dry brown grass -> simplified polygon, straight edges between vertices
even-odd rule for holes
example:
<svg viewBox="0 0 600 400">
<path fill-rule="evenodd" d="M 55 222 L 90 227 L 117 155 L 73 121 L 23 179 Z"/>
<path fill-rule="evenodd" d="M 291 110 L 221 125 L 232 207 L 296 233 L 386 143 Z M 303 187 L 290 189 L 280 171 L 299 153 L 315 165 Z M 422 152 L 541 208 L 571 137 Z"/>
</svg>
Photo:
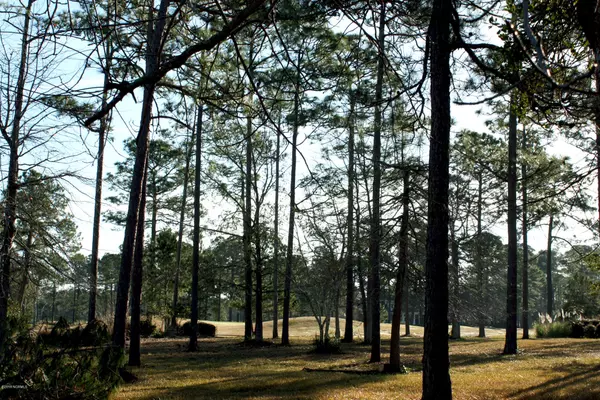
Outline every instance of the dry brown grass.
<svg viewBox="0 0 600 400">
<path fill-rule="evenodd" d="M 115 399 L 267 399 L 288 398 L 311 399 L 419 399 L 421 388 L 421 370 L 422 339 L 418 337 L 402 338 L 402 359 L 410 372 L 404 375 L 362 374 L 338 372 L 305 372 L 303 368 L 357 371 L 377 371 L 380 366 L 367 363 L 370 347 L 358 344 L 342 344 L 343 354 L 328 356 L 310 353 L 312 337 L 310 323 L 303 320 L 296 320 L 291 323 L 292 346 L 246 347 L 240 344 L 240 337 L 220 337 L 200 340 L 198 353 L 185 353 L 186 339 L 149 339 L 143 342 L 143 367 L 132 369 L 141 379 L 135 384 L 122 386 L 114 396 Z M 519 342 L 520 352 L 517 356 L 500 356 L 503 345 L 502 336 L 489 339 L 468 338 L 450 343 L 451 363 L 451 374 L 455 399 L 600 399 L 600 339 L 536 339 Z M 219 324 L 218 335 L 233 335 L 241 328 L 234 323 Z M 384 362 L 389 350 L 389 342 L 384 337 L 383 346 Z"/>
</svg>

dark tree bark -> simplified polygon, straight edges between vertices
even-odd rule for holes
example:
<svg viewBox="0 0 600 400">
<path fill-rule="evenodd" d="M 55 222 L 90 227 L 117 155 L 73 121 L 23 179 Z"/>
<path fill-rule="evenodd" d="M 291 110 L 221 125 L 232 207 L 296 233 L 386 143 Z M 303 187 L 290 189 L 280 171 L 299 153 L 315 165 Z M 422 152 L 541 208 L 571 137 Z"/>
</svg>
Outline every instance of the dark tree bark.
<svg viewBox="0 0 600 400">
<path fill-rule="evenodd" d="M 410 328 L 410 320 L 409 316 L 410 312 L 409 301 L 409 293 L 410 283 L 408 277 L 408 270 L 405 276 L 405 291 L 404 289 L 405 297 L 404 303 L 405 305 L 405 331 L 404 336 L 409 336 L 411 335 Z"/>
<path fill-rule="evenodd" d="M 354 112 L 355 104 L 354 95 L 350 93 L 350 113 L 348 117 L 348 169 L 347 173 L 348 177 L 347 206 L 347 229 L 348 231 L 346 261 L 346 309 L 344 338 L 342 342 L 351 343 L 353 340 L 353 318 L 354 296 L 354 226 L 353 224 L 354 192 Z"/>
<path fill-rule="evenodd" d="M 459 287 L 459 247 L 454 230 L 452 227 L 451 238 L 451 258 L 453 282 L 452 311 L 452 318 L 451 339 L 460 339 L 461 333 L 461 329 L 459 317 L 460 292 Z"/>
<path fill-rule="evenodd" d="M 483 262 L 482 245 L 482 230 L 483 186 L 483 176 L 481 171 L 478 172 L 478 188 L 477 211 L 477 226 L 476 249 L 476 263 L 478 287 L 478 324 L 479 330 L 478 337 L 482 338 L 486 337 L 485 328 L 486 316 L 484 310 L 486 295 L 486 274 Z"/>
<path fill-rule="evenodd" d="M 171 327 L 177 329 L 177 313 L 179 289 L 179 279 L 180 275 L 184 228 L 185 218 L 185 211 L 187 203 L 187 197 L 189 174 L 190 165 L 192 153 L 192 144 L 194 140 L 195 132 L 192 131 L 192 136 L 190 140 L 189 147 L 186 151 L 186 155 L 184 172 L 183 189 L 180 213 L 177 248 L 176 263 L 176 268 L 174 280 L 173 297 L 171 323 Z"/>
<path fill-rule="evenodd" d="M 508 229 L 508 258 L 507 281 L 507 318 L 505 344 L 503 354 L 517 354 L 517 245 L 517 206 L 516 202 L 517 184 L 517 174 L 516 170 L 517 154 L 517 128 L 516 101 L 515 94 L 511 94 L 509 121 L 508 158 L 508 217 L 507 221 Z"/>
<path fill-rule="evenodd" d="M 245 274 L 245 304 L 244 302 L 245 319 L 244 340 L 249 342 L 252 338 L 253 325 L 252 320 L 252 292 L 253 288 L 252 279 L 252 262 L 251 239 L 252 235 L 251 204 L 252 159 L 252 120 L 249 115 L 247 118 L 246 143 L 246 156 L 244 197 L 245 203 L 243 217 L 243 243 Z"/>
<path fill-rule="evenodd" d="M 19 288 L 17 293 L 16 302 L 21 308 L 22 312 L 25 313 L 26 304 L 25 303 L 25 294 L 27 286 L 29 282 L 29 272 L 31 264 L 31 250 L 33 243 L 33 231 L 30 227 L 27 237 L 26 245 L 24 249 L 24 261 L 22 267 L 22 277 Z"/>
<path fill-rule="evenodd" d="M 402 307 L 403 290 L 405 285 L 405 277 L 408 264 L 408 235 L 409 221 L 410 191 L 410 173 L 408 168 L 404 170 L 403 183 L 404 187 L 402 197 L 403 211 L 400 232 L 399 255 L 398 269 L 396 277 L 395 290 L 395 298 L 392 322 L 390 353 L 390 362 L 388 368 L 389 372 L 403 372 L 404 369 L 400 361 L 400 334 Z"/>
<path fill-rule="evenodd" d="M 255 272 L 256 279 L 255 306 L 255 340 L 259 342 L 263 341 L 263 317 L 262 296 L 263 288 L 262 283 L 263 267 L 264 259 L 263 261 L 262 250 L 261 233 L 259 228 L 260 224 L 260 196 L 258 192 L 258 185 L 257 178 L 258 174 L 256 170 L 254 170 L 253 177 L 254 182 L 253 186 L 256 206 L 255 209 L 254 226 L 258 227 L 253 232 L 255 239 L 255 261 L 256 265 Z"/>
<path fill-rule="evenodd" d="M 275 239 L 273 244 L 274 250 L 273 290 L 273 323 L 272 338 L 275 339 L 279 337 L 278 330 L 278 299 L 279 291 L 278 293 L 279 284 L 278 286 L 279 264 L 279 201 L 280 155 L 280 145 L 281 135 L 279 132 L 277 135 L 276 155 L 275 198 L 274 213 L 275 211 L 274 222 L 274 235 Z"/>
<path fill-rule="evenodd" d="M 528 210 L 527 175 L 527 167 L 524 157 L 521 163 L 522 189 L 522 232 L 523 242 L 522 246 L 523 252 L 522 283 L 522 319 L 523 339 L 529 339 L 529 289 L 528 274 L 529 264 L 528 241 Z M 525 127 L 523 127 L 522 146 L 523 153 L 524 155 L 527 149 L 526 132 Z"/>
<path fill-rule="evenodd" d="M 433 0 L 431 20 L 429 28 L 431 67 L 431 133 L 429 161 L 428 219 L 425 276 L 425 323 L 423 369 L 423 399 L 451 399 L 452 395 L 449 371 L 448 336 L 447 332 L 448 324 L 448 228 L 449 148 L 451 119 L 450 112 L 450 79 L 451 75 L 449 61 L 451 51 L 449 27 L 453 8 L 450 0 Z"/>
<path fill-rule="evenodd" d="M 106 143 L 106 139 L 110 124 L 110 116 L 107 116 L 101 120 L 98 135 L 98 144 L 97 165 L 95 190 L 94 211 L 92 245 L 90 271 L 90 287 L 89 298 L 88 323 L 97 318 L 96 317 L 97 287 L 98 265 L 99 244 L 101 215 L 103 176 L 103 168 L 104 150 Z M 106 88 L 108 84 L 108 76 L 106 73 L 105 77 L 103 99 L 103 105 L 107 103 L 108 91 Z M 108 68 L 110 68 L 110 62 L 107 61 Z"/>
<path fill-rule="evenodd" d="M 145 178 L 145 173 L 149 142 L 150 127 L 156 82 L 150 82 L 145 85 L 140 124 L 136 145 L 136 153 L 132 179 L 126 223 L 117 291 L 117 298 L 113 328 L 113 335 L 112 339 L 113 345 L 124 350 L 125 342 L 126 318 L 136 233 L 143 182 Z M 156 21 L 153 17 L 153 7 L 149 7 L 149 14 L 150 18 L 147 26 L 146 65 L 145 75 L 153 76 L 157 73 L 160 57 L 161 41 L 165 27 L 167 10 L 170 3 L 170 0 L 161 0 Z"/>
<path fill-rule="evenodd" d="M 10 135 L 4 129 L 2 133 L 7 141 L 10 155 L 5 197 L 4 198 L 4 227 L 2 233 L 2 243 L 0 249 L 0 362 L 4 359 L 8 332 L 8 305 L 10 294 L 10 284 L 11 250 L 16 232 L 16 217 L 19 165 L 19 153 L 21 126 L 23 117 L 24 89 L 26 81 L 29 50 L 29 29 L 31 18 L 31 11 L 35 0 L 29 0 L 25 9 L 24 22 L 21 38 L 21 50 L 17 83 L 15 91 L 13 118 Z"/>
<path fill-rule="evenodd" d="M 289 345 L 289 324 L 290 306 L 291 286 L 292 272 L 295 211 L 296 206 L 295 201 L 296 175 L 297 149 L 297 142 L 299 127 L 300 87 L 301 56 L 299 53 L 296 68 L 296 78 L 294 100 L 292 144 L 291 176 L 290 181 L 290 203 L 289 210 L 288 233 L 286 260 L 286 267 L 284 287 L 284 302 L 282 332 L 282 345 Z"/>
<path fill-rule="evenodd" d="M 142 193 L 137 225 L 134 259 L 132 274 L 130 329 L 130 341 L 128 365 L 133 366 L 141 366 L 141 300 L 142 294 L 143 272 L 144 233 L 145 217 L 147 182 L 147 174 L 143 182 Z"/>
<path fill-rule="evenodd" d="M 370 265 L 370 273 L 369 278 L 370 286 L 371 311 L 372 317 L 371 332 L 372 338 L 370 362 L 379 362 L 381 358 L 380 319 L 380 296 L 381 232 L 380 209 L 381 181 L 381 138 L 382 112 L 381 108 L 385 57 L 385 2 L 381 4 L 378 32 L 379 56 L 378 54 L 377 77 L 375 95 L 373 154 L 372 162 L 373 166 L 373 212 L 370 227 L 370 243 L 369 247 Z"/>
<path fill-rule="evenodd" d="M 547 291 L 546 295 L 547 299 L 547 311 L 548 316 L 552 317 L 554 310 L 554 294 L 552 280 L 552 233 L 553 227 L 554 217 L 551 213 L 549 220 L 548 231 L 547 245 L 546 260 L 546 287 Z"/>
<path fill-rule="evenodd" d="M 199 272 L 200 256 L 199 252 L 200 242 L 200 210 L 201 206 L 200 202 L 201 168 L 202 144 L 203 120 L 203 105 L 199 102 L 196 128 L 195 153 L 194 201 L 194 215 L 193 238 L 192 268 L 191 319 L 191 324 L 190 341 L 188 347 L 188 351 L 192 352 L 198 350 L 197 344 L 198 326 L 198 310 L 199 296 L 198 292 L 199 288 Z"/>
</svg>

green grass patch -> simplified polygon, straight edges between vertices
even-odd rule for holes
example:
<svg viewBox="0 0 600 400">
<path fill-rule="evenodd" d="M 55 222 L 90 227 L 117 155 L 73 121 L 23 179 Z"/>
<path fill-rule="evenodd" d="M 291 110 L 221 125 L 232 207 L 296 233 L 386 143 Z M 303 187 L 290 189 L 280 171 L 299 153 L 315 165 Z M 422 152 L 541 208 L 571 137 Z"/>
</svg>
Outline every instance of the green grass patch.
<svg viewBox="0 0 600 400">
<path fill-rule="evenodd" d="M 537 338 L 567 338 L 572 336 L 572 322 L 553 322 L 551 323 L 535 324 L 534 328 Z"/>
<path fill-rule="evenodd" d="M 199 352 L 187 353 L 187 338 L 147 339 L 143 341 L 142 367 L 130 370 L 140 378 L 138 382 L 121 386 L 113 397 L 115 400 L 128 399 L 379 399 L 387 398 L 420 399 L 422 382 L 422 357 L 423 343 L 420 337 L 401 338 L 401 361 L 410 373 L 399 375 L 378 374 L 388 360 L 389 340 L 383 337 L 381 363 L 369 363 L 370 347 L 352 343 L 340 343 L 342 354 L 318 354 L 314 352 L 314 334 L 307 336 L 291 336 L 292 346 L 281 346 L 276 343 L 267 347 L 240 346 L 242 336 L 199 339 Z M 467 337 L 463 341 L 450 341 L 451 377 L 455 399 L 566 399 L 583 400 L 600 398 L 600 339 L 540 339 L 519 341 L 519 354 L 512 356 L 501 356 L 504 341 L 502 337 L 480 339 Z"/>
</svg>

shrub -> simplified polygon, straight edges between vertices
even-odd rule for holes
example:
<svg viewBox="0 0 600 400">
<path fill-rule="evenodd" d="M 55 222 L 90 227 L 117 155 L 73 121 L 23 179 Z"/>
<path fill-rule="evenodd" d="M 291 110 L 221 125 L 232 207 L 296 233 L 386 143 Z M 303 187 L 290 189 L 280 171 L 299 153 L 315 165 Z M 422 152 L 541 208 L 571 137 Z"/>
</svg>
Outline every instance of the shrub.
<svg viewBox="0 0 600 400">
<path fill-rule="evenodd" d="M 583 338 L 584 334 L 584 325 L 580 322 L 573 322 L 571 325 L 571 337 L 574 338 Z"/>
<path fill-rule="evenodd" d="M 141 319 L 140 322 L 140 336 L 143 337 L 150 337 L 156 330 L 156 325 L 153 324 L 150 318 L 145 318 L 147 319 Z"/>
<path fill-rule="evenodd" d="M 79 399 L 90 399 L 107 398 L 111 391 L 120 381 L 118 370 L 121 365 L 122 359 L 117 360 L 112 364 L 101 369 L 101 356 L 105 349 L 104 347 L 95 347 L 83 349 L 72 347 L 61 349 L 54 347 L 48 347 L 46 341 L 37 339 L 35 334 L 29 329 L 14 329 L 16 325 L 9 323 L 10 329 L 6 344 L 6 362 L 0 363 L 0 385 L 12 386 L 2 391 L 0 398 L 23 399 L 60 399 L 64 398 Z M 68 339 L 71 345 L 72 333 L 65 321 L 60 321 L 55 326 L 53 338 Z M 102 370 L 107 372 L 101 375 Z M 48 334 L 46 339 L 52 336 Z"/>
<path fill-rule="evenodd" d="M 595 338 L 596 336 L 596 329 L 594 325 L 590 324 L 589 324 L 584 327 L 584 337 L 587 338 Z"/>
<path fill-rule="evenodd" d="M 86 346 L 95 346 L 105 344 L 110 342 L 110 336 L 107 324 L 100 320 L 95 319 L 88 323 L 81 333 L 80 337 L 80 341 L 81 345 Z"/>
<path fill-rule="evenodd" d="M 536 337 L 541 338 L 564 338 L 572 336 L 572 327 L 570 323 L 564 322 L 553 322 L 551 323 L 535 324 Z"/>
<path fill-rule="evenodd" d="M 341 354 L 341 341 L 337 338 L 331 338 L 327 335 L 322 342 L 319 337 L 315 336 L 314 344 L 315 346 L 314 352 L 320 354 Z"/>
<path fill-rule="evenodd" d="M 216 337 L 216 326 L 205 322 L 198 322 L 198 335 L 208 337 Z M 179 336 L 190 336 L 191 332 L 191 322 L 188 321 L 183 324 L 179 330 Z"/>
</svg>

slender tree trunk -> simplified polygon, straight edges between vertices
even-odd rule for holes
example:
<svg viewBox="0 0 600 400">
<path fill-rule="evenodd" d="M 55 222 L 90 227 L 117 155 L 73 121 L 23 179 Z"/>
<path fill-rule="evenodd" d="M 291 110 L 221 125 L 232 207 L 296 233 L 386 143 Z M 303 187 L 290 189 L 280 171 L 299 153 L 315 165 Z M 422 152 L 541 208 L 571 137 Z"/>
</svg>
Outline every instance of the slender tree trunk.
<svg viewBox="0 0 600 400">
<path fill-rule="evenodd" d="M 202 146 L 203 118 L 203 105 L 199 102 L 196 128 L 195 153 L 194 197 L 194 215 L 193 238 L 192 268 L 191 321 L 190 342 L 189 340 L 188 351 L 193 352 L 198 350 L 197 342 L 198 328 L 199 279 L 200 249 L 200 212 L 201 206 L 200 202 L 201 168 Z"/>
<path fill-rule="evenodd" d="M 516 202 L 517 182 L 516 162 L 517 154 L 517 126 L 516 103 L 516 95 L 511 93 L 509 121 L 508 160 L 508 216 L 507 220 L 508 230 L 508 259 L 507 282 L 507 316 L 505 344 L 503 354 L 516 354 L 517 350 L 517 245 L 517 206 Z"/>
<path fill-rule="evenodd" d="M 348 169 L 347 173 L 348 177 L 347 204 L 347 228 L 348 234 L 346 260 L 346 308 L 344 342 L 349 343 L 353 342 L 353 318 L 354 296 L 354 230 L 353 226 L 354 190 L 354 114 L 355 103 L 354 96 L 351 92 L 350 97 L 350 113 L 348 117 Z"/>
<path fill-rule="evenodd" d="M 31 264 L 31 250 L 33 243 L 33 232 L 31 228 L 29 228 L 26 244 L 24 251 L 24 261 L 22 269 L 22 277 L 16 299 L 16 303 L 20 305 L 23 314 L 25 314 L 26 309 L 25 298 L 25 294 L 27 286 L 29 282 L 29 271 Z"/>
<path fill-rule="evenodd" d="M 278 299 L 279 291 L 278 293 L 279 255 L 279 195 L 280 161 L 280 139 L 281 135 L 278 131 L 277 138 L 276 156 L 275 189 L 275 201 L 274 210 L 275 214 L 274 219 L 274 235 L 275 239 L 273 244 L 274 250 L 273 290 L 273 326 L 272 337 L 274 339 L 279 337 L 278 330 Z"/>
<path fill-rule="evenodd" d="M 124 350 L 125 344 L 125 329 L 130 282 L 137 225 L 147 156 L 148 152 L 150 127 L 155 88 L 155 83 L 144 84 L 144 94 L 139 132 L 137 138 L 136 153 L 129 199 L 128 211 L 127 215 L 117 291 L 117 298 L 113 328 L 113 345 Z M 160 44 L 166 21 L 166 15 L 170 0 L 161 0 L 156 20 L 153 19 L 153 6 L 149 7 L 149 20 L 147 28 L 146 63 L 146 75 L 151 76 L 157 71 L 160 60 Z"/>
<path fill-rule="evenodd" d="M 286 267 L 284 287 L 284 303 L 282 333 L 282 345 L 290 345 L 289 336 L 290 301 L 291 291 L 292 268 L 293 256 L 293 244 L 294 234 L 295 212 L 296 205 L 295 200 L 296 174 L 297 148 L 297 142 L 299 127 L 300 89 L 301 56 L 299 52 L 296 68 L 296 78 L 294 98 L 292 145 L 291 176 L 290 181 L 290 199 L 288 229 L 288 236 L 286 256 Z"/>
<path fill-rule="evenodd" d="M 251 210 L 252 200 L 251 202 L 252 162 L 252 120 L 250 116 L 247 116 L 246 143 L 246 161 L 244 198 L 245 202 L 243 217 L 243 242 L 244 254 L 245 276 L 245 321 L 244 340 L 249 342 L 252 338 L 253 325 L 252 320 L 252 292 L 253 288 L 252 279 L 252 254 L 251 245 L 252 231 Z"/>
<path fill-rule="evenodd" d="M 521 162 L 522 188 L 522 232 L 523 242 L 522 246 L 523 252 L 522 283 L 522 319 L 523 339 L 529 339 L 529 287 L 528 274 L 529 264 L 528 241 L 528 207 L 527 178 L 527 167 L 524 156 Z M 525 154 L 527 150 L 527 146 L 525 125 L 523 126 L 522 149 L 523 154 Z"/>
<path fill-rule="evenodd" d="M 461 329 L 459 317 L 460 292 L 459 287 L 459 249 L 454 230 L 454 228 L 451 228 L 451 258 L 453 273 L 453 286 L 452 307 L 452 326 L 451 335 L 452 339 L 460 339 L 461 335 Z"/>
<path fill-rule="evenodd" d="M 194 136 L 194 132 L 192 130 L 192 138 L 190 139 L 189 148 L 186 148 L 186 155 L 184 172 L 183 189 L 180 213 L 177 248 L 176 263 L 176 268 L 174 281 L 171 326 L 176 329 L 177 327 L 177 313 L 179 289 L 179 281 L 181 266 L 183 240 L 185 217 L 185 211 L 187 203 L 187 195 L 190 165 L 192 152 L 191 150 Z"/>
<path fill-rule="evenodd" d="M 132 278 L 130 328 L 130 343 L 128 364 L 131 366 L 141 366 L 141 300 L 142 294 L 143 272 L 144 233 L 147 184 L 147 175 L 143 182 L 141 201 L 139 211 L 137 226 L 133 268 L 132 273 Z"/>
<path fill-rule="evenodd" d="M 425 323 L 423 369 L 423 400 L 436 399 L 450 399 L 452 395 L 449 371 L 448 336 L 447 332 L 448 326 L 448 218 L 449 162 L 450 118 L 450 81 L 451 73 L 449 65 L 450 51 L 450 20 L 453 8 L 450 0 L 433 0 L 431 22 L 429 28 L 429 38 L 431 45 L 431 132 L 429 164 L 428 219 L 425 276 Z"/>
<path fill-rule="evenodd" d="M 482 338 L 486 336 L 485 329 L 486 316 L 484 310 L 486 302 L 485 299 L 485 284 L 486 280 L 484 266 L 482 259 L 483 256 L 482 251 L 482 225 L 483 179 L 482 172 L 479 170 L 478 177 L 478 189 L 477 212 L 477 226 L 476 249 L 476 263 L 478 287 L 478 322 L 479 330 L 478 337 Z"/>
<path fill-rule="evenodd" d="M 402 197 L 403 211 L 400 232 L 400 237 L 398 261 L 398 267 L 395 286 L 395 298 L 391 330 L 390 361 L 387 367 L 390 372 L 405 372 L 400 361 L 400 336 L 402 305 L 403 291 L 405 284 L 405 278 L 408 262 L 408 237 L 409 221 L 410 191 L 410 173 L 407 167 L 403 174 L 403 193 Z"/>
<path fill-rule="evenodd" d="M 256 277 L 255 308 L 255 340 L 259 342 L 263 341 L 262 294 L 262 279 L 263 269 L 262 246 L 259 227 L 260 225 L 260 213 L 258 187 L 258 182 L 256 181 L 257 173 L 258 172 L 254 171 L 254 190 L 256 202 L 255 216 L 254 225 L 258 228 L 254 230 L 256 255 L 255 259 L 256 261 L 256 268 L 255 273 Z"/>
<path fill-rule="evenodd" d="M 368 301 L 367 292 L 365 286 L 365 274 L 362 267 L 362 259 L 360 250 L 358 249 L 356 258 L 357 272 L 359 285 L 359 289 L 361 297 L 361 305 L 363 316 L 363 330 L 364 344 L 370 344 L 370 331 L 368 314 L 370 314 L 370 310 L 368 306 Z M 360 241 L 360 207 L 357 202 L 356 219 L 356 238 L 357 248 Z M 358 197 L 358 184 L 357 186 L 357 199 Z"/>
<path fill-rule="evenodd" d="M 334 304 L 334 308 L 335 328 L 335 338 L 338 339 L 341 337 L 340 326 L 339 309 L 339 305 L 340 291 L 341 290 L 337 289 L 336 294 L 336 298 Z"/>
<path fill-rule="evenodd" d="M 94 209 L 90 271 L 90 285 L 88 315 L 88 323 L 96 319 L 97 287 L 98 269 L 99 249 L 101 214 L 104 158 L 104 151 L 111 121 L 110 113 L 100 120 L 100 124 L 98 132 L 98 146 L 95 190 Z M 109 77 L 108 72 L 112 67 L 112 48 L 111 39 L 107 39 L 106 51 L 105 70 L 102 100 L 101 107 L 106 107 L 108 100 L 108 93 Z M 109 1 L 107 4 L 107 15 L 111 15 L 110 6 Z"/>
<path fill-rule="evenodd" d="M 408 278 L 408 274 L 406 274 L 405 279 L 405 332 L 404 336 L 409 336 L 411 335 L 410 326 L 410 320 L 409 316 L 410 312 L 409 301 L 409 290 L 410 286 Z"/>
<path fill-rule="evenodd" d="M 54 322 L 55 320 L 56 300 L 56 284 L 54 281 L 53 285 L 52 300 L 51 317 L 51 321 Z"/>
<path fill-rule="evenodd" d="M 371 282 L 371 290 L 370 294 L 372 310 L 372 323 L 371 327 L 372 337 L 370 362 L 379 362 L 381 358 L 380 321 L 380 270 L 381 256 L 380 252 L 381 242 L 380 198 L 381 192 L 381 137 L 382 113 L 381 106 L 383 86 L 383 77 L 385 57 L 385 1 L 381 5 L 378 34 L 379 53 L 378 57 L 377 78 L 375 93 L 374 137 L 373 148 L 373 159 L 372 159 L 374 175 L 373 176 L 373 212 L 370 229 L 370 244 L 369 248 L 370 264 L 370 271 L 369 280 Z"/>
<path fill-rule="evenodd" d="M 552 233 L 553 227 L 554 217 L 551 213 L 549 220 L 548 231 L 547 245 L 546 260 L 546 284 L 547 294 L 546 292 L 547 300 L 547 311 L 548 316 L 552 317 L 554 312 L 554 294 L 552 280 Z"/>
<path fill-rule="evenodd" d="M 156 172 L 155 170 L 154 172 L 150 174 L 152 184 L 150 185 L 151 190 L 152 202 L 151 226 L 150 249 L 150 260 L 149 264 L 151 269 L 156 272 L 156 261 L 157 239 L 157 225 L 158 203 L 158 187 Z M 165 280 L 165 285 L 169 282 Z"/>
<path fill-rule="evenodd" d="M 21 50 L 16 90 L 14 94 L 14 111 L 10 137 L 6 139 L 10 154 L 6 190 L 4 197 L 4 227 L 2 233 L 2 243 L 0 249 L 0 362 L 1 364 L 5 356 L 8 328 L 8 305 L 10 294 L 10 284 L 11 250 L 16 232 L 18 178 L 19 172 L 19 155 L 21 124 L 23 117 L 24 90 L 28 71 L 29 41 L 29 31 L 32 7 L 35 0 L 29 0 L 25 9 L 23 27 L 21 38 Z"/>
</svg>

